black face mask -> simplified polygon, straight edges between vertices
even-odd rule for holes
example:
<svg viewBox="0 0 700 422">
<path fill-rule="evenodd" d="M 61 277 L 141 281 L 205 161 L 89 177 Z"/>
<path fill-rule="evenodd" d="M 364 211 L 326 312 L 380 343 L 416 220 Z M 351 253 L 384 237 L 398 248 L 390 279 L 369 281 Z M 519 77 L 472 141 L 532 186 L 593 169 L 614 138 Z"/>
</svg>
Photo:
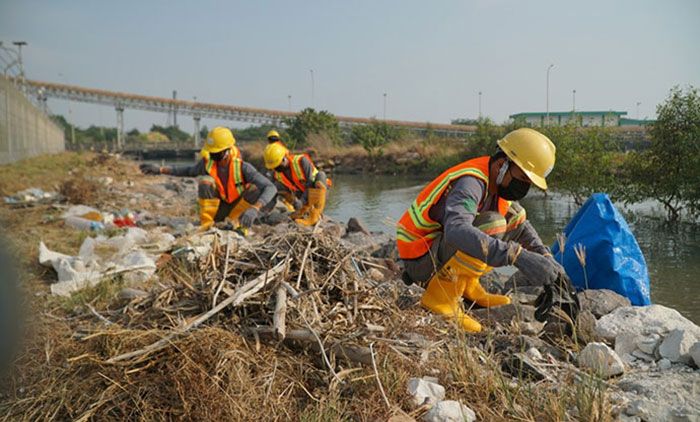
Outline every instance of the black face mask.
<svg viewBox="0 0 700 422">
<path fill-rule="evenodd" d="M 227 156 L 228 150 L 225 150 L 214 153 L 210 153 L 210 158 L 215 161 L 220 161 L 224 159 Z"/>
<path fill-rule="evenodd" d="M 507 187 L 498 186 L 497 192 L 498 196 L 506 200 L 513 201 L 519 200 L 525 197 L 528 192 L 530 188 L 531 184 L 511 177 L 511 181 Z"/>
</svg>

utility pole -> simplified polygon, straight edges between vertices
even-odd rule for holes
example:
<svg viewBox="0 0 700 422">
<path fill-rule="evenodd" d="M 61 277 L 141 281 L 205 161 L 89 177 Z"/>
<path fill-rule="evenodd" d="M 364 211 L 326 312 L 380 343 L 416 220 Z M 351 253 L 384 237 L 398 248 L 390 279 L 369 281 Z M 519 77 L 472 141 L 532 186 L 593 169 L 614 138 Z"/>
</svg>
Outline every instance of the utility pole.
<svg viewBox="0 0 700 422">
<path fill-rule="evenodd" d="M 574 88 L 572 92 L 573 94 L 573 100 L 572 111 L 575 112 L 576 98 L 576 91 Z"/>
<path fill-rule="evenodd" d="M 383 93 L 383 120 L 387 121 L 386 120 L 386 109 L 387 97 L 387 93 Z"/>
<path fill-rule="evenodd" d="M 177 129 L 177 108 L 175 104 L 173 104 L 173 124 Z M 177 98 L 177 91 L 175 90 L 173 90 L 173 94 L 172 96 L 173 100 L 176 100 Z"/>
<path fill-rule="evenodd" d="M 481 119 L 482 117 L 482 91 L 479 91 L 478 94 L 478 118 Z"/>
<path fill-rule="evenodd" d="M 20 71 L 20 76 L 22 87 L 23 92 L 25 92 L 25 74 L 23 64 L 22 51 L 22 47 L 27 45 L 27 42 L 23 41 L 14 41 L 13 43 L 16 47 L 17 45 L 18 53 L 17 51 L 18 57 L 18 63 Z"/>
<path fill-rule="evenodd" d="M 290 95 L 287 96 L 288 100 L 288 111 L 291 112 L 292 110 L 292 104 L 291 102 L 292 96 Z"/>
<path fill-rule="evenodd" d="M 546 86 L 546 119 L 545 126 L 549 126 L 549 87 L 550 71 L 555 66 L 551 63 L 547 69 Z"/>
<path fill-rule="evenodd" d="M 315 108 L 315 91 L 314 70 L 312 69 L 310 69 L 311 83 L 311 107 L 314 108 Z"/>
</svg>

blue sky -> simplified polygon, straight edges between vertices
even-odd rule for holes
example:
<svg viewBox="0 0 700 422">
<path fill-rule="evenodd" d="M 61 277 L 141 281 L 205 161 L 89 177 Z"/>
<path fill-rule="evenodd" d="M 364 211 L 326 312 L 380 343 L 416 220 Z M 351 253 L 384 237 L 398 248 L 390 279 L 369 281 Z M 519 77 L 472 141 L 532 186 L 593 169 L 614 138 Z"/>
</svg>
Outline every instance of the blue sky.
<svg viewBox="0 0 700 422">
<path fill-rule="evenodd" d="M 546 98 L 546 68 L 553 62 L 550 83 L 550 110 L 571 110 L 572 90 L 576 89 L 577 110 L 623 110 L 636 117 L 636 102 L 640 102 L 640 117 L 654 117 L 656 104 L 663 101 L 672 85 L 700 85 L 700 2 L 694 0 L 640 1 L 399 1 L 251 1 L 247 2 L 185 1 L 64 1 L 0 0 L 0 41 L 25 40 L 30 44 L 25 51 L 26 72 L 30 78 L 148 95 L 167 96 L 176 88 L 180 98 L 256 107 L 287 109 L 289 94 L 295 111 L 311 105 L 310 69 L 314 69 L 316 107 L 341 115 L 368 117 L 383 115 L 382 93 L 387 93 L 387 118 L 448 123 L 453 118 L 478 116 L 478 91 L 482 91 L 482 113 L 500 122 L 517 112 L 545 110 Z M 52 101 L 48 104 L 56 112 L 67 114 L 81 127 L 90 124 L 115 125 L 116 116 L 112 108 Z M 166 122 L 166 115 L 126 110 L 125 126 L 143 128 Z M 183 116 L 179 121 L 184 129 L 192 128 L 191 120 Z"/>
</svg>

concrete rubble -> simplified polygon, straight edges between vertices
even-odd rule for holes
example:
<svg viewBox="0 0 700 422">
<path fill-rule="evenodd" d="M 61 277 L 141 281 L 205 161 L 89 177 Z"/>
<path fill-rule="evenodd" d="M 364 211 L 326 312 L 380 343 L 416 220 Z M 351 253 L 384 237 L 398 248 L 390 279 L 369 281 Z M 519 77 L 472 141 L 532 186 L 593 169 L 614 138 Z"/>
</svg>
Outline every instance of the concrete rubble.
<svg viewBox="0 0 700 422">
<path fill-rule="evenodd" d="M 579 366 L 583 368 L 591 369 L 594 373 L 606 379 L 624 373 L 624 364 L 618 355 L 611 348 L 604 344 L 594 342 L 588 344 L 580 353 L 578 357 Z"/>
<path fill-rule="evenodd" d="M 476 420 L 476 415 L 473 410 L 457 401 L 451 400 L 444 401 L 440 401 L 427 412 L 423 417 L 423 421 L 428 422 L 472 422 Z"/>
<path fill-rule="evenodd" d="M 436 380 L 429 377 L 425 377 L 421 378 L 410 378 L 408 384 L 408 392 L 411 396 L 412 402 L 416 407 L 424 405 L 434 405 L 445 398 L 445 388 L 436 382 Z"/>
</svg>

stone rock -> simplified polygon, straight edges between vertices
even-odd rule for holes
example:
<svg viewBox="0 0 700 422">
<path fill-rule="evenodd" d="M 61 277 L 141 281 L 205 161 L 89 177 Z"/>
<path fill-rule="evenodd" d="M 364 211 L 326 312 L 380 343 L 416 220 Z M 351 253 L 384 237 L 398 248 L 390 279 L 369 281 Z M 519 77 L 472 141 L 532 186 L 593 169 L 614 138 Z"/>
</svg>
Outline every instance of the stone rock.
<svg viewBox="0 0 700 422">
<path fill-rule="evenodd" d="M 528 379 L 538 381 L 542 380 L 555 381 L 553 377 L 547 372 L 546 368 L 540 365 L 536 360 L 526 353 L 514 353 L 502 362 L 502 369 L 518 379 Z"/>
<path fill-rule="evenodd" d="M 636 358 L 644 361 L 650 363 L 655 361 L 655 357 L 651 355 L 649 355 L 641 351 L 642 350 L 635 349 L 632 353 L 632 355 Z"/>
<path fill-rule="evenodd" d="M 664 335 L 672 330 L 677 329 L 686 330 L 700 338 L 700 328 L 692 322 L 684 317 L 676 310 L 659 305 L 649 305 L 651 306 L 637 307 L 631 306 L 618 308 L 611 313 L 600 318 L 596 324 L 596 333 L 608 341 L 612 341 L 619 335 L 623 333 L 636 334 L 643 336 L 655 333 Z"/>
<path fill-rule="evenodd" d="M 661 358 L 657 363 L 657 365 L 658 369 L 663 371 L 666 370 L 670 369 L 672 366 L 672 364 L 670 360 L 666 358 Z"/>
<path fill-rule="evenodd" d="M 596 318 L 589 310 L 581 310 L 577 316 L 576 322 L 577 328 L 577 333 L 580 338 L 587 343 L 592 342 L 598 341 L 598 337 L 595 332 Z"/>
<path fill-rule="evenodd" d="M 700 371 L 688 372 L 679 372 L 673 369 L 660 372 L 631 372 L 624 375 L 617 381 L 617 386 L 629 401 L 625 413 L 630 416 L 638 416 L 644 421 L 700 421 L 700 400 L 697 399 L 700 386 Z"/>
<path fill-rule="evenodd" d="M 700 368 L 700 341 L 698 341 L 690 348 L 689 353 L 693 360 L 696 367 Z"/>
<path fill-rule="evenodd" d="M 392 262 L 398 260 L 398 251 L 397 244 L 395 240 L 389 240 L 379 245 L 379 247 L 375 251 L 371 253 L 371 256 L 377 258 L 385 258 L 391 260 Z"/>
<path fill-rule="evenodd" d="M 410 378 L 408 384 L 408 392 L 411 396 L 413 404 L 417 407 L 426 404 L 434 405 L 445 398 L 445 388 L 430 379 L 418 378 Z"/>
<path fill-rule="evenodd" d="M 686 364 L 690 364 L 694 361 L 690 354 L 690 349 L 700 338 L 689 330 L 677 329 L 672 331 L 665 337 L 658 350 L 661 357 L 669 359 L 672 362 L 680 362 Z"/>
<path fill-rule="evenodd" d="M 531 286 L 543 288 L 544 280 L 530 280 L 525 277 L 520 271 L 516 271 L 506 282 L 504 286 L 505 289 L 512 290 L 523 291 L 523 288 L 527 286 Z"/>
<path fill-rule="evenodd" d="M 481 284 L 487 292 L 495 294 L 504 294 L 507 292 L 504 288 L 505 284 L 509 277 L 497 271 L 491 271 L 480 277 L 480 282 Z"/>
<path fill-rule="evenodd" d="M 275 210 L 270 212 L 266 214 L 262 217 L 260 219 L 263 223 L 271 225 L 276 225 L 289 220 L 288 214 L 280 212 Z"/>
<path fill-rule="evenodd" d="M 348 220 L 346 231 L 348 233 L 360 232 L 368 235 L 371 233 L 367 229 L 357 218 L 353 217 Z"/>
<path fill-rule="evenodd" d="M 605 289 L 590 289 L 582 291 L 578 295 L 579 300 L 582 310 L 590 310 L 597 319 L 612 312 L 616 309 L 621 307 L 630 306 L 631 304 L 630 300 L 623 296 L 611 290 Z"/>
<path fill-rule="evenodd" d="M 534 314 L 535 310 L 534 306 L 511 303 L 511 304 L 489 308 L 473 309 L 471 312 L 474 316 L 483 321 L 497 322 L 503 324 L 509 324 L 512 320 L 526 322 L 535 321 Z"/>
<path fill-rule="evenodd" d="M 400 415 L 395 415 L 391 416 L 388 420 L 388 422 L 415 422 L 415 419 L 405 414 L 398 414 Z"/>
<path fill-rule="evenodd" d="M 429 412 L 424 415 L 423 420 L 426 422 L 472 422 L 476 420 L 476 415 L 473 410 L 457 401 L 449 400 L 441 401 L 431 408 Z"/>
<path fill-rule="evenodd" d="M 632 355 L 635 350 L 637 350 L 637 345 L 644 337 L 637 334 L 631 333 L 623 333 L 616 336 L 614 342 L 614 350 L 619 356 L 623 356 L 627 354 Z"/>
<path fill-rule="evenodd" d="M 654 356 L 658 345 L 661 339 L 658 334 L 651 334 L 637 342 L 638 349 L 647 354 Z"/>
<path fill-rule="evenodd" d="M 603 343 L 594 343 L 587 344 L 585 348 L 581 351 L 578 357 L 578 362 L 581 367 L 592 369 L 597 374 L 606 379 L 624 373 L 624 364 L 618 355 L 609 347 Z"/>
</svg>

